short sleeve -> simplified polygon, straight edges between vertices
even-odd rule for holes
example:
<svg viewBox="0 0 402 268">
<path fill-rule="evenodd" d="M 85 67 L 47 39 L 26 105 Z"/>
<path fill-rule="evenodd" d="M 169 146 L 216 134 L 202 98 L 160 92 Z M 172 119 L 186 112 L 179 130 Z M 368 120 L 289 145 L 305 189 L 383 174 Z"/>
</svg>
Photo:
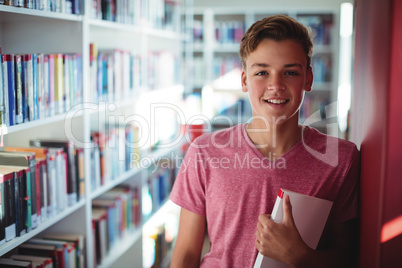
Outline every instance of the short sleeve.
<svg viewBox="0 0 402 268">
<path fill-rule="evenodd" d="M 200 215 L 204 216 L 206 215 L 205 206 L 205 176 L 203 164 L 206 162 L 202 160 L 203 155 L 197 145 L 197 138 L 189 148 L 182 162 L 170 195 L 170 200 L 181 207 Z"/>
<path fill-rule="evenodd" d="M 353 152 L 349 167 L 347 170 L 346 177 L 342 186 L 340 189 L 338 196 L 334 204 L 333 213 L 332 217 L 334 223 L 342 223 L 347 221 L 358 217 L 358 204 L 359 194 L 360 172 L 360 153 L 355 146 Z"/>
</svg>

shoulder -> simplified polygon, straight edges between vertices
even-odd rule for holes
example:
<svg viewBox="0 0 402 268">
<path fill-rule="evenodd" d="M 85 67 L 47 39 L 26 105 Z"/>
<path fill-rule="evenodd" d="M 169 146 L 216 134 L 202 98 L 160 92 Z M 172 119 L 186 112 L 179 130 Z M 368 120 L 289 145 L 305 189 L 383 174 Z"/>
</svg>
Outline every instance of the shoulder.
<svg viewBox="0 0 402 268">
<path fill-rule="evenodd" d="M 311 152 L 316 152 L 320 154 L 328 156 L 335 157 L 341 162 L 343 161 L 349 164 L 351 161 L 355 162 L 359 160 L 360 154 L 355 144 L 349 141 L 328 135 L 320 132 L 314 128 L 306 126 L 306 131 L 303 137 L 303 144 L 307 151 Z"/>
</svg>

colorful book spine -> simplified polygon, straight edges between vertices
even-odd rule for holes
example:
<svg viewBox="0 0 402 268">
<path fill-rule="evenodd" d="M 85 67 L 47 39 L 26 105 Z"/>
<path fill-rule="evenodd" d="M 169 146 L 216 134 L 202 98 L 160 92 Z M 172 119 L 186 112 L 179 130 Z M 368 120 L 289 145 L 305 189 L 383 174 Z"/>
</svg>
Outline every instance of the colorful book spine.
<svg viewBox="0 0 402 268">
<path fill-rule="evenodd" d="M 27 82 L 26 83 L 27 87 L 28 105 L 28 109 L 29 121 L 31 121 L 35 119 L 34 110 L 34 95 L 35 97 L 34 90 L 33 66 L 32 59 L 32 55 L 28 54 L 26 56 L 25 54 L 25 59 L 27 67 L 26 70 L 26 78 Z"/>
<path fill-rule="evenodd" d="M 64 105 L 63 109 L 64 111 L 68 111 L 70 108 L 70 68 L 69 66 L 71 63 L 70 55 L 66 54 L 64 55 L 63 56 L 63 62 L 64 70 L 63 68 L 64 74 L 63 73 L 64 81 L 64 93 L 63 97 L 64 101 Z"/>
<path fill-rule="evenodd" d="M 22 92 L 23 98 L 22 96 L 23 114 L 23 121 L 24 123 L 29 121 L 28 99 L 28 89 L 27 70 L 27 64 L 25 54 L 22 58 Z"/>
<path fill-rule="evenodd" d="M 14 77 L 15 77 L 14 55 L 10 54 L 9 55 L 5 55 L 6 58 L 5 58 L 7 69 L 8 92 L 9 120 L 9 125 L 12 126 L 16 124 L 16 110 L 15 106 L 16 104 L 15 85 L 15 81 Z"/>
<path fill-rule="evenodd" d="M 21 55 L 16 55 L 14 56 L 15 68 L 15 95 L 16 99 L 15 106 L 16 115 L 15 120 L 16 118 L 16 123 L 19 124 L 23 123 L 23 107 L 22 102 L 23 98 L 22 91 L 22 60 Z"/>
<path fill-rule="evenodd" d="M 3 72 L 2 55 L 0 50 L 0 127 L 6 126 L 5 125 L 5 103 L 4 99 L 5 97 L 3 83 Z M 1 51 L 1 47 L 0 49 Z"/>
<path fill-rule="evenodd" d="M 49 66 L 49 101 L 48 99 L 49 105 L 49 116 L 54 116 L 55 114 L 55 89 L 55 58 L 53 54 L 49 55 L 48 54 Z"/>
<path fill-rule="evenodd" d="M 32 73 L 33 81 L 32 79 L 33 91 L 33 110 L 34 108 L 33 115 L 33 120 L 35 120 L 39 119 L 39 111 L 38 92 L 38 69 L 37 58 L 37 54 L 32 54 Z"/>
<path fill-rule="evenodd" d="M 4 121 L 6 126 L 10 126 L 10 121 L 9 106 L 8 82 L 8 75 L 7 56 L 3 54 L 1 56 L 2 69 L 3 73 L 3 85 L 4 103 Z"/>
<path fill-rule="evenodd" d="M 54 55 L 55 67 L 54 71 L 55 83 L 54 93 L 55 99 L 55 112 L 56 114 L 60 114 L 64 112 L 64 82 L 63 59 L 63 55 L 59 53 Z"/>
</svg>

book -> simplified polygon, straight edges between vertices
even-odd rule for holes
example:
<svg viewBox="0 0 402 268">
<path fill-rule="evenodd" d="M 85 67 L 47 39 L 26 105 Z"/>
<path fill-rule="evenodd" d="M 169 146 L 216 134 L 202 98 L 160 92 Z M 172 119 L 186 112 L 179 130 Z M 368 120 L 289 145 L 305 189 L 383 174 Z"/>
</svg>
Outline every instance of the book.
<svg viewBox="0 0 402 268">
<path fill-rule="evenodd" d="M 304 242 L 311 248 L 316 249 L 327 221 L 333 202 L 319 198 L 306 195 L 280 188 L 271 216 L 272 220 L 278 223 L 282 222 L 283 216 L 283 201 L 285 196 L 288 195 L 292 206 L 292 213 L 295 224 Z M 286 264 L 265 256 L 260 253 L 258 253 L 254 266 L 254 268 L 263 268 L 267 267 L 274 268 L 285 268 L 290 266 Z"/>
<path fill-rule="evenodd" d="M 8 104 L 9 118 L 9 126 L 12 126 L 16 124 L 16 110 L 15 106 L 16 102 L 15 87 L 15 81 L 14 77 L 15 77 L 14 54 L 9 54 L 7 55 L 3 55 L 3 60 L 7 69 L 6 74 L 7 72 L 8 97 L 8 101 L 7 106 Z M 4 67 L 3 70 L 4 72 Z"/>
<path fill-rule="evenodd" d="M 16 55 L 14 56 L 15 68 L 15 78 L 14 76 L 15 82 L 15 90 L 16 104 L 15 109 L 16 115 L 15 120 L 16 118 L 16 123 L 19 124 L 23 123 L 23 96 L 22 92 L 23 88 L 22 81 L 23 83 L 22 74 L 23 76 L 22 65 L 22 55 Z"/>
<path fill-rule="evenodd" d="M 29 169 L 29 174 L 24 176 L 24 192 L 29 199 L 23 202 L 27 205 L 25 212 L 26 217 L 30 220 L 26 224 L 27 232 L 32 228 L 37 228 L 37 209 L 38 211 L 37 202 L 37 190 L 36 167 L 36 158 L 34 152 L 22 152 L 24 151 L 17 152 L 9 151 L 0 152 L 0 165 L 17 166 L 23 167 Z"/>
<path fill-rule="evenodd" d="M 1 52 L 0 50 L 0 127 L 3 127 L 5 124 L 5 117 L 4 119 L 5 113 L 5 107 L 4 96 L 3 79 L 3 68 Z M 1 51 L 1 47 L 0 49 Z"/>
<path fill-rule="evenodd" d="M 34 256 L 28 255 L 20 255 L 16 254 L 9 257 L 12 259 L 17 260 L 29 261 L 32 262 L 33 268 L 36 267 L 48 268 L 52 268 L 53 263 L 51 258 L 41 257 Z"/>
<path fill-rule="evenodd" d="M 5 207 L 4 207 L 6 203 L 5 196 L 4 185 L 5 187 L 5 180 L 8 178 L 5 178 L 4 174 L 0 174 L 0 245 L 4 244 L 5 242 L 5 230 L 6 226 L 5 219 Z"/>
<path fill-rule="evenodd" d="M 63 54 L 59 53 L 54 55 L 54 73 L 55 81 L 54 86 L 55 84 L 54 92 L 55 96 L 54 101 L 55 99 L 55 113 L 58 114 L 64 113 L 64 92 L 65 94 L 64 87 L 64 75 L 63 58 Z"/>
<path fill-rule="evenodd" d="M 15 172 L 8 169 L 2 169 L 0 166 L 0 179 L 3 183 L 4 195 L 4 207 L 3 205 L 4 213 L 4 227 L 5 241 L 9 241 L 16 237 L 16 220 L 15 197 Z M 0 234 L 2 235 L 3 231 L 0 228 Z"/>
<path fill-rule="evenodd" d="M 84 198 L 85 194 L 85 163 L 84 154 L 84 150 L 85 149 L 76 147 L 75 150 L 75 155 L 76 169 L 77 187 L 76 192 L 77 190 L 77 198 L 80 200 Z"/>
<path fill-rule="evenodd" d="M 60 240 L 53 240 L 37 238 L 34 238 L 29 240 L 25 243 L 31 244 L 50 245 L 55 245 L 58 249 L 58 254 L 61 266 L 66 268 L 75 266 L 75 244 L 71 242 Z"/>
<path fill-rule="evenodd" d="M 20 236 L 26 233 L 25 220 L 25 212 L 23 206 L 23 201 L 24 195 L 23 191 L 24 175 L 24 167 L 4 166 L 0 166 L 0 174 L 9 175 L 4 177 L 5 181 L 5 203 L 6 201 L 5 210 L 6 226 L 5 230 L 6 238 L 6 242 L 12 239 L 17 236 Z"/>
<path fill-rule="evenodd" d="M 37 54 L 32 54 L 32 73 L 33 97 L 33 119 L 31 120 L 35 120 L 39 119 L 39 111 L 38 92 L 38 71 Z"/>
<path fill-rule="evenodd" d="M 76 251 L 75 250 L 76 256 L 76 267 L 79 268 L 83 268 L 85 267 L 84 263 L 85 249 L 85 240 L 84 236 L 79 234 L 59 233 L 48 233 L 42 237 L 43 239 L 54 240 L 62 240 L 74 243 Z"/>
<path fill-rule="evenodd" d="M 108 243 L 108 239 L 107 216 L 107 210 L 99 208 L 100 209 L 93 208 L 92 211 L 92 221 L 95 226 L 95 231 L 94 242 L 96 246 L 95 251 L 96 249 L 97 263 L 99 265 L 100 265 L 105 257 L 108 251 L 108 246 L 107 248 Z"/>
<path fill-rule="evenodd" d="M 49 109 L 48 115 L 50 116 L 54 116 L 55 114 L 55 57 L 53 54 L 49 54 L 45 60 L 45 65 L 47 65 L 48 73 L 48 111 Z M 46 75 L 46 70 L 45 73 Z"/>
<path fill-rule="evenodd" d="M 97 199 L 93 199 L 95 200 L 92 200 L 92 207 L 93 209 L 97 209 L 101 208 L 106 210 L 107 212 L 107 220 L 108 242 L 108 247 L 110 248 L 113 246 L 119 235 L 119 229 L 118 229 L 120 218 L 119 220 L 118 215 L 116 209 L 116 202 L 112 200 Z"/>
<path fill-rule="evenodd" d="M 2 74 L 2 87 L 0 88 L 2 97 L 2 103 L 1 101 L 2 106 L 0 108 L 2 108 L 3 109 L 1 121 L 2 125 L 9 126 L 9 111 L 8 106 L 9 108 L 8 101 L 8 72 L 6 59 L 5 55 L 1 54 L 0 55 L 1 67 L 2 71 L 1 76 Z"/>
<path fill-rule="evenodd" d="M 22 243 L 18 248 L 18 250 L 19 254 L 26 255 L 32 255 L 42 257 L 47 257 L 52 259 L 53 267 L 53 268 L 57 268 L 61 266 L 59 263 L 60 254 L 58 249 L 57 246 L 53 245 L 44 245 L 36 244 Z"/>
<path fill-rule="evenodd" d="M 27 261 L 23 261 L 10 259 L 6 258 L 0 258 L 0 267 L 8 268 L 19 267 L 32 268 L 32 266 L 31 262 Z"/>
<path fill-rule="evenodd" d="M 46 219 L 47 217 L 47 209 L 48 189 L 47 184 L 48 177 L 47 173 L 48 169 L 47 166 L 50 161 L 48 158 L 49 157 L 49 153 L 47 148 L 33 147 L 5 147 L 4 150 L 11 152 L 30 152 L 35 153 L 36 165 L 35 179 L 36 181 L 36 211 L 38 215 L 38 223 Z M 31 188 L 35 190 L 35 187 Z M 35 197 L 32 198 L 35 200 Z M 34 227 L 34 221 L 33 224 Z"/>
<path fill-rule="evenodd" d="M 67 140 L 49 139 L 38 139 L 36 140 L 31 140 L 30 143 L 31 146 L 39 147 L 62 148 L 67 156 L 67 179 L 68 207 L 76 203 L 78 198 L 77 197 L 77 184 L 76 169 L 74 151 L 74 144 Z"/>
<path fill-rule="evenodd" d="M 29 54 L 25 54 L 27 55 L 24 55 L 24 63 L 25 67 L 24 69 L 25 73 L 24 77 L 25 81 L 25 94 L 27 109 L 28 116 L 28 120 L 31 121 L 35 120 L 35 109 L 36 87 L 36 75 L 34 71 L 34 66 L 36 66 L 33 61 L 33 55 Z"/>
</svg>

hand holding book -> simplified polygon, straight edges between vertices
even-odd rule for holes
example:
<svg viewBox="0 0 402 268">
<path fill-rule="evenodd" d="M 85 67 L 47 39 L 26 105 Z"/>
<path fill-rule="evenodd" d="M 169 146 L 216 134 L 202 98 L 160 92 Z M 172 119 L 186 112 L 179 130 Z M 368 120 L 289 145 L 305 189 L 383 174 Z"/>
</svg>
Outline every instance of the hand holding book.
<svg viewBox="0 0 402 268">
<path fill-rule="evenodd" d="M 256 235 L 256 247 L 259 252 L 253 268 L 260 268 L 264 267 L 275 268 L 284 268 L 293 266 L 297 266 L 309 255 L 316 249 L 333 203 L 330 201 L 286 190 L 280 189 L 273 209 L 272 214 L 263 214 L 259 216 Z"/>
<path fill-rule="evenodd" d="M 296 265 L 311 248 L 303 241 L 295 224 L 292 212 L 292 206 L 288 195 L 284 197 L 283 208 L 283 218 L 282 222 L 277 222 L 273 219 L 272 219 L 270 214 L 261 214 L 259 217 L 259 222 L 257 226 L 256 240 L 255 244 L 257 249 L 261 254 L 288 264 L 291 265 Z"/>
</svg>

